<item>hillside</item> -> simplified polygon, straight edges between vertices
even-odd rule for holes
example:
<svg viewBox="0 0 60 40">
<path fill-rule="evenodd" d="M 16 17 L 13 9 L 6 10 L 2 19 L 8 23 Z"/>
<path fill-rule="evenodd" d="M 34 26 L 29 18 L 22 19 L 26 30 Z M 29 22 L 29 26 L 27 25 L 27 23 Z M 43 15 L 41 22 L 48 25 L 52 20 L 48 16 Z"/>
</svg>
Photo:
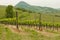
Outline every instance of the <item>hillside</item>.
<svg viewBox="0 0 60 40">
<path fill-rule="evenodd" d="M 12 6 L 8 7 L 10 9 L 7 9 L 8 14 L 9 13 L 12 13 L 13 18 L 8 18 L 10 17 L 6 18 L 7 15 L 11 17 L 11 15 L 9 14 L 6 15 L 6 10 L 7 6 L 1 5 L 0 6 L 0 40 L 60 40 L 60 9 L 56 9 L 48 7 L 34 6 L 27 3 L 23 1 L 19 2 L 18 5 L 17 3 L 15 7 L 14 5 L 12 11 L 10 11 L 11 7 Z M 16 15 L 16 13 L 17 13 L 17 14 Z M 18 20 L 17 21 L 17 19 L 18 19 Z"/>
<path fill-rule="evenodd" d="M 35 12 L 23 11 L 23 9 L 20 9 L 20 10 L 14 8 L 14 10 L 17 10 L 18 11 L 19 24 L 39 24 L 39 18 L 40 18 L 40 14 L 39 13 L 35 13 Z M 45 25 L 48 24 L 49 25 L 50 24 L 50 25 L 53 25 L 54 24 L 54 25 L 57 25 L 58 24 L 60 25 L 60 17 L 57 17 L 55 16 L 57 14 L 53 15 L 53 13 L 52 14 L 49 14 L 49 13 L 41 13 L 41 21 L 43 25 Z M 0 18 L 2 18 L 2 19 L 0 19 L 1 22 L 10 22 L 12 23 L 15 24 L 15 18 L 14 18 L 10 20 L 10 19 L 9 20 L 5 18 L 5 10 L 6 10 L 6 7 L 5 6 L 0 6 Z M 16 11 L 13 12 L 16 13 Z M 54 19 L 54 22 L 53 22 Z M 59 14 L 60 15 L 60 14 Z M 4 19 L 3 19 L 4 18 Z"/>
<path fill-rule="evenodd" d="M 5 16 L 5 12 L 6 6 L 0 5 L 0 18 L 4 18 Z"/>
<path fill-rule="evenodd" d="M 22 1 L 18 3 L 17 3 L 15 7 L 18 8 L 24 9 L 27 10 L 34 12 L 40 13 L 44 13 L 55 14 L 60 14 L 60 10 L 54 9 L 49 7 L 45 7 L 37 6 L 30 5 L 27 3 L 23 1 Z"/>
<path fill-rule="evenodd" d="M 19 24 L 39 24 L 39 21 L 41 21 L 43 25 L 49 24 L 48 25 L 50 24 L 50 25 L 53 25 L 54 24 L 56 26 L 58 23 L 60 27 L 60 13 L 59 13 L 59 10 L 47 7 L 49 7 L 32 6 L 22 1 L 22 2 L 19 2 L 16 6 L 17 8 L 15 9 L 15 7 L 14 7 L 14 16 L 17 16 L 15 15 L 16 14 L 16 9 L 18 13 L 18 18 L 19 20 L 18 20 L 19 22 L 18 22 Z M 0 5 L 0 22 L 9 22 L 9 23 L 12 23 L 15 24 L 16 20 L 15 20 L 15 17 L 13 18 L 12 19 L 11 18 L 9 20 L 7 18 L 5 18 L 5 14 L 6 13 L 5 10 L 6 10 L 6 6 L 2 6 L 2 5 Z M 41 20 L 39 20 L 40 19 L 40 13 L 41 13 Z M 36 10 L 35 9 L 38 9 L 38 11 L 36 12 Z M 29 10 L 27 10 L 28 8 Z M 58 15 L 57 17 L 56 15 Z M 30 10 L 33 9 L 33 10 Z M 43 10 L 41 11 L 41 10 Z M 34 11 L 32 12 L 32 11 Z M 38 12 L 38 11 L 40 11 Z M 39 12 L 41 12 L 39 13 Z M 34 10 L 35 10 L 35 11 Z M 11 19 L 11 20 L 10 20 Z"/>
</svg>

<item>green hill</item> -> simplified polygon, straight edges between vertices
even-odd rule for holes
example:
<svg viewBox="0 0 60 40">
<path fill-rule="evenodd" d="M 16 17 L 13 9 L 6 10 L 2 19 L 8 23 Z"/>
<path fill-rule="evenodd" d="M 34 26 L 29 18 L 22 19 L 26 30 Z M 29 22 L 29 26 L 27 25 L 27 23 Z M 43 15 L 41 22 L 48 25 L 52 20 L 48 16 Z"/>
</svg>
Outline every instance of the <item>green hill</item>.
<svg viewBox="0 0 60 40">
<path fill-rule="evenodd" d="M 0 18 L 4 18 L 5 16 L 5 12 L 6 6 L 0 5 Z"/>
<path fill-rule="evenodd" d="M 41 22 L 43 25 L 46 25 L 47 24 L 47 25 L 53 25 L 54 24 L 55 26 L 54 27 L 57 27 L 57 23 L 60 28 L 60 10 L 58 9 L 49 8 L 49 7 L 32 6 L 32 5 L 30 5 L 22 1 L 22 2 L 20 2 L 13 8 L 14 9 L 14 15 L 13 16 L 14 16 L 14 18 L 5 18 L 5 14 L 7 13 L 5 11 L 6 11 L 6 8 L 7 6 L 0 5 L 0 23 L 5 23 L 8 24 L 9 23 L 9 24 L 16 24 L 16 10 L 18 12 L 18 24 L 31 24 L 34 25 L 35 24 L 36 25 L 36 24 L 39 24 L 40 21 L 41 21 Z M 42 31 L 39 31 L 35 29 L 32 29 L 33 27 L 31 27 L 31 30 L 30 27 L 26 27 L 27 26 L 21 25 L 19 27 L 20 32 L 17 32 L 16 29 L 14 29 L 15 27 L 14 25 L 11 25 L 11 28 L 10 25 L 3 25 L 3 24 L 0 24 L 0 40 L 60 40 L 60 32 L 54 32 L 55 31 L 47 30 L 47 31 L 46 30 L 42 32 Z M 40 20 L 40 17 L 41 17 L 41 20 Z M 41 15 L 41 16 L 40 16 Z M 8 27 L 9 26 L 9 27 Z M 14 30 L 14 31 L 13 30 Z M 48 32 L 47 32 L 48 31 Z"/>
<path fill-rule="evenodd" d="M 22 1 L 17 4 L 16 5 L 16 6 L 14 7 L 23 9 L 28 10 L 34 12 L 40 13 L 38 12 L 45 13 L 55 14 L 59 14 L 60 12 L 59 10 L 48 7 L 46 7 L 36 6 L 30 5 L 23 1 Z"/>
<path fill-rule="evenodd" d="M 18 11 L 18 19 L 20 19 L 18 20 L 19 21 L 19 24 L 39 24 L 39 22 L 40 20 L 39 19 L 40 18 L 40 15 L 39 12 L 41 13 L 41 21 L 43 25 L 45 25 L 48 24 L 49 25 L 50 24 L 50 25 L 53 25 L 54 24 L 55 25 L 59 24 L 60 25 L 60 13 L 59 13 L 59 10 L 56 9 L 50 8 L 49 7 L 39 7 L 39 6 L 32 6 L 24 2 L 20 2 L 16 6 L 17 8 L 15 9 L 15 7 L 14 7 L 14 17 L 16 13 L 16 10 Z M 2 6 L 2 5 L 0 6 L 0 20 L 1 22 L 10 22 L 15 24 L 15 17 L 12 20 L 10 20 L 11 18 L 9 20 L 7 18 L 5 18 L 5 10 L 6 10 L 6 6 Z M 38 11 L 35 12 L 34 9 L 38 9 Z M 29 8 L 29 10 L 27 10 Z M 27 8 L 27 9 L 24 8 Z M 33 10 L 30 10 L 33 9 Z M 41 10 L 43 10 L 41 11 Z M 38 11 L 40 11 L 38 12 Z M 33 11 L 33 12 L 32 11 Z"/>
<path fill-rule="evenodd" d="M 39 24 L 39 18 L 40 18 L 40 14 L 39 13 L 35 13 L 35 12 L 30 12 L 26 10 L 24 11 L 23 9 L 20 9 L 19 10 L 14 8 L 14 13 L 16 12 L 16 10 L 18 11 L 19 24 Z M 59 24 L 60 25 L 60 17 L 57 17 L 55 15 L 58 15 L 57 13 L 54 14 L 54 13 L 52 13 L 50 14 L 50 13 L 42 13 L 42 12 L 40 12 L 41 13 L 41 22 L 42 22 L 42 24 L 46 25 L 45 24 L 48 24 L 48 25 L 51 24 L 52 25 L 54 24 L 55 25 Z M 9 20 L 5 18 L 5 10 L 6 10 L 6 6 L 0 6 L 0 18 L 2 18 L 2 19 L 0 19 L 1 22 L 11 22 L 15 24 L 15 18 L 13 18 L 11 21 L 10 19 Z M 54 23 L 53 20 L 54 20 Z M 53 10 L 54 11 L 54 10 Z M 15 15 L 15 14 L 14 14 Z M 59 14 L 60 15 L 60 14 Z M 4 18 L 4 19 L 3 19 Z"/>
</svg>

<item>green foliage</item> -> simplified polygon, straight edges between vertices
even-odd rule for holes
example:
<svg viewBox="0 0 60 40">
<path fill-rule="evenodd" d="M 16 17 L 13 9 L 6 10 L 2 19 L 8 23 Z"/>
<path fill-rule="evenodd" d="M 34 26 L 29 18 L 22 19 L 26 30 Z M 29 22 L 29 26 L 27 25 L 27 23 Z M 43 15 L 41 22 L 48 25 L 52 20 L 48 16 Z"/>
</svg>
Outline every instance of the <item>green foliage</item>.
<svg viewBox="0 0 60 40">
<path fill-rule="evenodd" d="M 6 19 L 2 19 L 1 18 L 0 23 L 9 24 L 16 24 L 16 18 L 4 18 Z"/>
<path fill-rule="evenodd" d="M 31 24 L 32 25 L 39 24 L 39 21 L 41 21 L 43 25 L 47 24 L 48 25 L 53 25 L 53 23 L 55 27 L 57 24 L 60 26 L 60 17 L 55 17 L 56 14 L 52 13 L 51 14 L 47 13 L 41 13 L 41 20 L 39 20 L 40 16 L 38 13 L 30 12 L 28 10 L 22 11 L 25 9 L 19 9 L 18 7 L 18 9 L 13 8 L 14 14 L 13 12 L 14 16 L 13 14 L 14 17 L 12 19 L 8 18 L 5 18 L 6 14 L 5 16 L 6 7 L 4 6 L 1 7 L 0 5 L 0 22 L 3 23 L 3 22 L 6 23 L 16 24 L 16 20 L 15 17 L 16 19 L 16 14 L 15 13 L 17 9 L 18 14 L 18 24 Z M 53 17 L 54 19 L 54 24 L 53 21 Z M 2 13 L 2 11 L 3 11 L 3 12 Z M 54 15 L 53 16 L 53 14 L 54 14 Z M 59 13 L 59 15 L 60 15 L 60 14 Z M 7 19 L 7 20 L 6 21 L 6 19 Z"/>
<path fill-rule="evenodd" d="M 12 5 L 8 5 L 8 7 L 6 9 L 6 18 L 13 18 L 13 6 Z"/>
</svg>

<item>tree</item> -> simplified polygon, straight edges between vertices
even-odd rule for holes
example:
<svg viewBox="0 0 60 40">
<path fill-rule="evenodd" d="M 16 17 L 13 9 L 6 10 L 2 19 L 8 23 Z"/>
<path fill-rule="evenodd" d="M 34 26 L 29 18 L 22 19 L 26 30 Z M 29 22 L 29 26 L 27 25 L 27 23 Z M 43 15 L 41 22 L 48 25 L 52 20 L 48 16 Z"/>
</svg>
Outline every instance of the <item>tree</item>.
<svg viewBox="0 0 60 40">
<path fill-rule="evenodd" d="M 13 6 L 12 5 L 8 5 L 8 7 L 6 9 L 6 18 L 13 18 Z"/>
</svg>

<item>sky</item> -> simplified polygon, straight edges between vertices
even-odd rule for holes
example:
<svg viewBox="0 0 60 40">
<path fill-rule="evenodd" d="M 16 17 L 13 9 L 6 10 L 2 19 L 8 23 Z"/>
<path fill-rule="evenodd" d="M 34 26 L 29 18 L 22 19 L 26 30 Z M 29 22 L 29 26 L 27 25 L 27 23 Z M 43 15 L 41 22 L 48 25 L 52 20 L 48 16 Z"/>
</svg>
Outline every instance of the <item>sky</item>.
<svg viewBox="0 0 60 40">
<path fill-rule="evenodd" d="M 60 8 L 60 0 L 1 0 L 0 3 L 0 5 L 11 5 L 15 6 L 18 2 L 23 1 L 24 1 L 29 4 L 32 5 L 41 6 L 46 7 L 59 8 Z"/>
</svg>

